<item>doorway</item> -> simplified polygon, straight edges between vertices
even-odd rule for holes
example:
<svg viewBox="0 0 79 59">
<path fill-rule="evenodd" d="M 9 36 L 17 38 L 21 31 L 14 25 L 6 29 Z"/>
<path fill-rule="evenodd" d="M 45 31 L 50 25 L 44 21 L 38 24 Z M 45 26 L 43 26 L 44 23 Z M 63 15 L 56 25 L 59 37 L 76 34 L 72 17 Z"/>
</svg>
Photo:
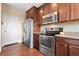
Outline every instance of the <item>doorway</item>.
<svg viewBox="0 0 79 59">
<path fill-rule="evenodd" d="M 2 45 L 3 46 L 8 45 L 16 43 L 18 43 L 18 42 L 20 38 L 20 24 L 19 17 L 17 16 L 10 15 L 6 14 L 2 14 L 2 26 L 1 24 L 2 28 L 1 27 L 2 32 L 1 35 L 2 39 L 2 43 L 1 41 Z"/>
</svg>

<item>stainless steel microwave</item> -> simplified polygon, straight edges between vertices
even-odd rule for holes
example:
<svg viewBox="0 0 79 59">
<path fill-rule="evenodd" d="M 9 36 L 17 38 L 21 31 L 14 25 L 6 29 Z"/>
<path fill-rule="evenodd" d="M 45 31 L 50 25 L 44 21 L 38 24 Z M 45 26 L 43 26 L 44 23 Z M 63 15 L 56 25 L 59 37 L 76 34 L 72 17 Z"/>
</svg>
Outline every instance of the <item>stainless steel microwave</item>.
<svg viewBox="0 0 79 59">
<path fill-rule="evenodd" d="M 43 17 L 42 24 L 45 24 L 54 23 L 58 22 L 58 12 L 56 11 L 47 15 L 44 15 Z"/>
</svg>

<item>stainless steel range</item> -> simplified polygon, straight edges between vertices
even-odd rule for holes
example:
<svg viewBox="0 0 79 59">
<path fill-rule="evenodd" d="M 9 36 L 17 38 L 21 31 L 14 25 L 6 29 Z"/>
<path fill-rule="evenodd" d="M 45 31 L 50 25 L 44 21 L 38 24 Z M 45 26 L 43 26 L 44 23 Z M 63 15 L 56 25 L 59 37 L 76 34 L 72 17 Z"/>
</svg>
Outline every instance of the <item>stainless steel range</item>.
<svg viewBox="0 0 79 59">
<path fill-rule="evenodd" d="M 59 27 L 55 27 L 57 28 L 46 28 L 43 33 L 40 33 L 40 45 L 39 49 L 41 53 L 47 56 L 54 56 L 55 54 L 55 35 L 61 33 L 59 32 L 63 30 L 63 28 Z"/>
</svg>

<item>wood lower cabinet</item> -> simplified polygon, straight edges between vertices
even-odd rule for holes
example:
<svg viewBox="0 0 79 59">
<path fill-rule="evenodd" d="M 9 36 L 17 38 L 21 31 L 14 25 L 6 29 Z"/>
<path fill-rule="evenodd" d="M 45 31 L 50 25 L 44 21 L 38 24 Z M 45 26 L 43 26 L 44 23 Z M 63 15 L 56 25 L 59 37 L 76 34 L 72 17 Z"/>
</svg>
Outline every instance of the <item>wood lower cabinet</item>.
<svg viewBox="0 0 79 59">
<path fill-rule="evenodd" d="M 69 55 L 72 56 L 79 56 L 79 46 L 74 45 L 70 45 L 69 48 Z"/>
<path fill-rule="evenodd" d="M 39 34 L 35 34 L 34 32 L 33 42 L 34 48 L 37 48 L 35 49 L 39 50 Z"/>
<path fill-rule="evenodd" d="M 79 56 L 79 40 L 77 39 L 70 38 L 64 37 L 56 37 L 56 56 Z"/>
<path fill-rule="evenodd" d="M 60 42 L 56 42 L 56 55 L 59 56 L 67 56 L 67 44 L 65 43 Z"/>
</svg>

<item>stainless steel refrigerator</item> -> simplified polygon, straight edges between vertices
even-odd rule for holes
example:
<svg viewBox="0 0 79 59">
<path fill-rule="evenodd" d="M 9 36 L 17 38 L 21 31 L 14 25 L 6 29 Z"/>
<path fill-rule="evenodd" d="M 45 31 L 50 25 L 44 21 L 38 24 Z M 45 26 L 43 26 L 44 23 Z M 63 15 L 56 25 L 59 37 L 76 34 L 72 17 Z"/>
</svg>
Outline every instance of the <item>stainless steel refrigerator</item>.
<svg viewBox="0 0 79 59">
<path fill-rule="evenodd" d="M 33 19 L 29 18 L 25 20 L 24 25 L 24 40 L 23 40 L 25 45 L 29 47 L 29 48 L 33 48 Z"/>
</svg>

